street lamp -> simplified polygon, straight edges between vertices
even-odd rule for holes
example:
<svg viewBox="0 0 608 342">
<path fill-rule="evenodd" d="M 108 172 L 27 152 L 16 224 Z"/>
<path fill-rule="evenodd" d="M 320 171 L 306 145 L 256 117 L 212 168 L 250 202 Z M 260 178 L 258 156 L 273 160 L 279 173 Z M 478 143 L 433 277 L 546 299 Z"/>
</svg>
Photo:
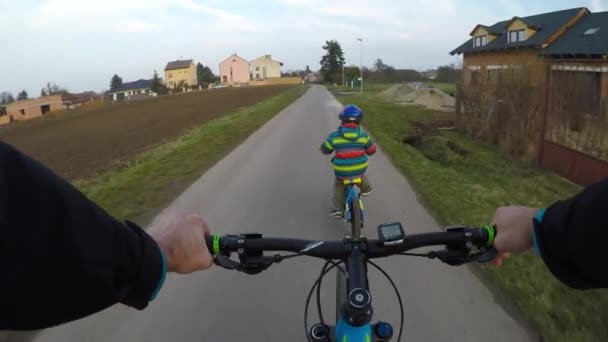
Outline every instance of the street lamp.
<svg viewBox="0 0 608 342">
<path fill-rule="evenodd" d="M 362 58 L 363 40 L 362 38 L 357 38 L 357 42 L 358 40 L 361 44 L 360 55 L 360 91 L 362 94 L 363 90 L 363 73 Z"/>
</svg>

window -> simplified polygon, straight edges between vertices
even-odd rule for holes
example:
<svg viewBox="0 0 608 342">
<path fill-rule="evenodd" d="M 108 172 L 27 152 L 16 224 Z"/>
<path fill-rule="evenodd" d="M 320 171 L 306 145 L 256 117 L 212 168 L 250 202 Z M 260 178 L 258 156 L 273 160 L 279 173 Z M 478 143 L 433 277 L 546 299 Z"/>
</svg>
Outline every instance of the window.
<svg viewBox="0 0 608 342">
<path fill-rule="evenodd" d="M 479 47 L 487 45 L 487 35 L 482 35 L 484 36 L 478 36 L 474 38 L 474 47 Z"/>
<path fill-rule="evenodd" d="M 527 39 L 527 33 L 526 29 L 521 29 L 519 30 L 513 30 L 509 31 L 509 35 L 508 37 L 509 43 L 519 42 L 524 41 Z"/>
<path fill-rule="evenodd" d="M 18 110 L 20 111 L 20 114 L 24 116 L 25 114 L 25 110 L 23 109 Z"/>
<path fill-rule="evenodd" d="M 172 78 L 172 73 L 168 73 L 168 78 Z"/>
<path fill-rule="evenodd" d="M 471 70 L 471 84 L 477 84 L 480 80 L 479 81 L 480 75 L 480 74 L 479 70 Z"/>
<path fill-rule="evenodd" d="M 259 69 L 259 66 L 256 66 L 255 70 L 258 71 L 259 71 L 260 67 Z"/>
<path fill-rule="evenodd" d="M 50 105 L 42 105 L 41 107 L 41 111 L 42 115 L 44 115 L 50 111 Z"/>
<path fill-rule="evenodd" d="M 591 29 L 586 30 L 583 35 L 587 36 L 589 35 L 593 35 L 599 31 L 601 29 L 599 28 L 589 28 Z"/>
</svg>

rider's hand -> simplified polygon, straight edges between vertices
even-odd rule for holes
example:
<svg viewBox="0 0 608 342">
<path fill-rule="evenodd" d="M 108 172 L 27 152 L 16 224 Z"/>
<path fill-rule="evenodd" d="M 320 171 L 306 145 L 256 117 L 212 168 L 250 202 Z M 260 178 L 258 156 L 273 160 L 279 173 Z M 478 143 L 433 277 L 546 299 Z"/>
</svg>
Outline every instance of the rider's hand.
<svg viewBox="0 0 608 342">
<path fill-rule="evenodd" d="M 163 251 L 167 264 L 167 268 L 169 272 L 188 273 L 209 268 L 213 263 L 213 259 L 206 245 L 205 239 L 205 235 L 211 234 L 209 228 L 201 216 L 196 214 L 186 214 L 185 212 L 174 210 L 166 210 L 154 221 L 147 231 L 159 245 Z"/>
<path fill-rule="evenodd" d="M 521 206 L 507 206 L 505 207 L 499 207 L 496 211 L 492 222 L 497 228 L 497 234 L 494 242 L 494 246 L 498 252 L 498 255 L 494 261 L 495 266 L 500 266 L 503 258 L 507 257 L 512 253 L 522 253 L 532 248 L 533 244 L 532 238 L 533 230 L 533 219 L 539 209 Z"/>
</svg>

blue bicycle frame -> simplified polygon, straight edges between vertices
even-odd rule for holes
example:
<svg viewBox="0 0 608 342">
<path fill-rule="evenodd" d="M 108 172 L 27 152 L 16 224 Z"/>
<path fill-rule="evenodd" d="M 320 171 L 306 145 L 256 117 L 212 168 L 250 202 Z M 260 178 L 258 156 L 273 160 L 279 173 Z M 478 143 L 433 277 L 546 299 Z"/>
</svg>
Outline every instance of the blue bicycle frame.
<svg viewBox="0 0 608 342">
<path fill-rule="evenodd" d="M 360 215 L 360 223 L 364 222 L 365 218 L 363 204 L 362 200 L 360 199 L 359 192 L 357 189 L 356 184 L 348 184 L 348 186 L 346 191 L 347 195 L 345 201 L 345 205 L 344 218 L 346 223 L 352 223 L 351 221 L 352 201 L 356 199 L 359 203 Z"/>
<path fill-rule="evenodd" d="M 372 328 L 370 322 L 360 327 L 348 325 L 342 318 L 337 324 L 335 332 L 336 332 L 336 342 L 372 342 Z"/>
<path fill-rule="evenodd" d="M 373 341 L 372 328 L 368 318 L 366 322 L 360 322 L 357 324 L 349 324 L 349 321 L 353 321 L 353 317 L 343 317 L 350 314 L 349 307 L 357 306 L 358 297 L 364 297 L 370 302 L 364 303 L 365 308 L 371 309 L 371 296 L 368 291 L 365 262 L 361 253 L 353 253 L 353 257 L 347 261 L 348 284 L 341 284 L 347 287 L 347 297 L 345 306 L 348 307 L 341 311 L 340 318 L 336 324 L 335 331 L 335 337 L 337 342 L 369 342 Z M 357 185 L 361 183 L 361 179 L 357 179 L 344 182 L 347 186 L 345 204 L 344 218 L 346 222 L 351 224 L 353 238 L 359 238 L 361 229 L 364 221 L 364 211 L 362 202 Z M 358 207 L 360 216 L 358 221 L 353 216 L 353 203 L 358 203 Z M 362 291 L 366 293 L 351 296 L 354 291 Z"/>
</svg>

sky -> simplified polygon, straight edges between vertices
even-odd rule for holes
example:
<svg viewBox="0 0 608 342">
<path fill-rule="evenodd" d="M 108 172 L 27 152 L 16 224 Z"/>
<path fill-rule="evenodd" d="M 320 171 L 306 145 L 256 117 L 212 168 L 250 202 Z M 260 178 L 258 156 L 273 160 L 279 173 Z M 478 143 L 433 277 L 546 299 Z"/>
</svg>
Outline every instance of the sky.
<svg viewBox="0 0 608 342">
<path fill-rule="evenodd" d="M 219 62 L 235 52 L 249 60 L 267 54 L 284 63 L 284 70 L 310 68 L 317 71 L 323 53 L 322 46 L 326 40 L 337 39 L 344 51 L 347 64 L 359 64 L 362 55 L 364 65 L 371 66 L 375 58 L 382 58 L 384 62 L 397 68 L 425 69 L 459 62 L 459 57 L 450 56 L 449 52 L 469 38 L 468 34 L 476 24 L 490 25 L 501 20 L 576 7 L 588 7 L 592 12 L 608 10 L 608 0 L 584 0 L 580 1 L 548 0 L 345 0 L 114 0 L 0 0 L 0 91 L 18 92 L 24 89 L 32 96 L 37 96 L 46 82 L 54 82 L 74 92 L 89 90 L 100 91 L 107 89 L 112 75 L 117 73 L 125 82 L 152 77 L 155 69 L 161 74 L 168 60 L 191 59 L 210 66 L 217 75 Z"/>
</svg>

